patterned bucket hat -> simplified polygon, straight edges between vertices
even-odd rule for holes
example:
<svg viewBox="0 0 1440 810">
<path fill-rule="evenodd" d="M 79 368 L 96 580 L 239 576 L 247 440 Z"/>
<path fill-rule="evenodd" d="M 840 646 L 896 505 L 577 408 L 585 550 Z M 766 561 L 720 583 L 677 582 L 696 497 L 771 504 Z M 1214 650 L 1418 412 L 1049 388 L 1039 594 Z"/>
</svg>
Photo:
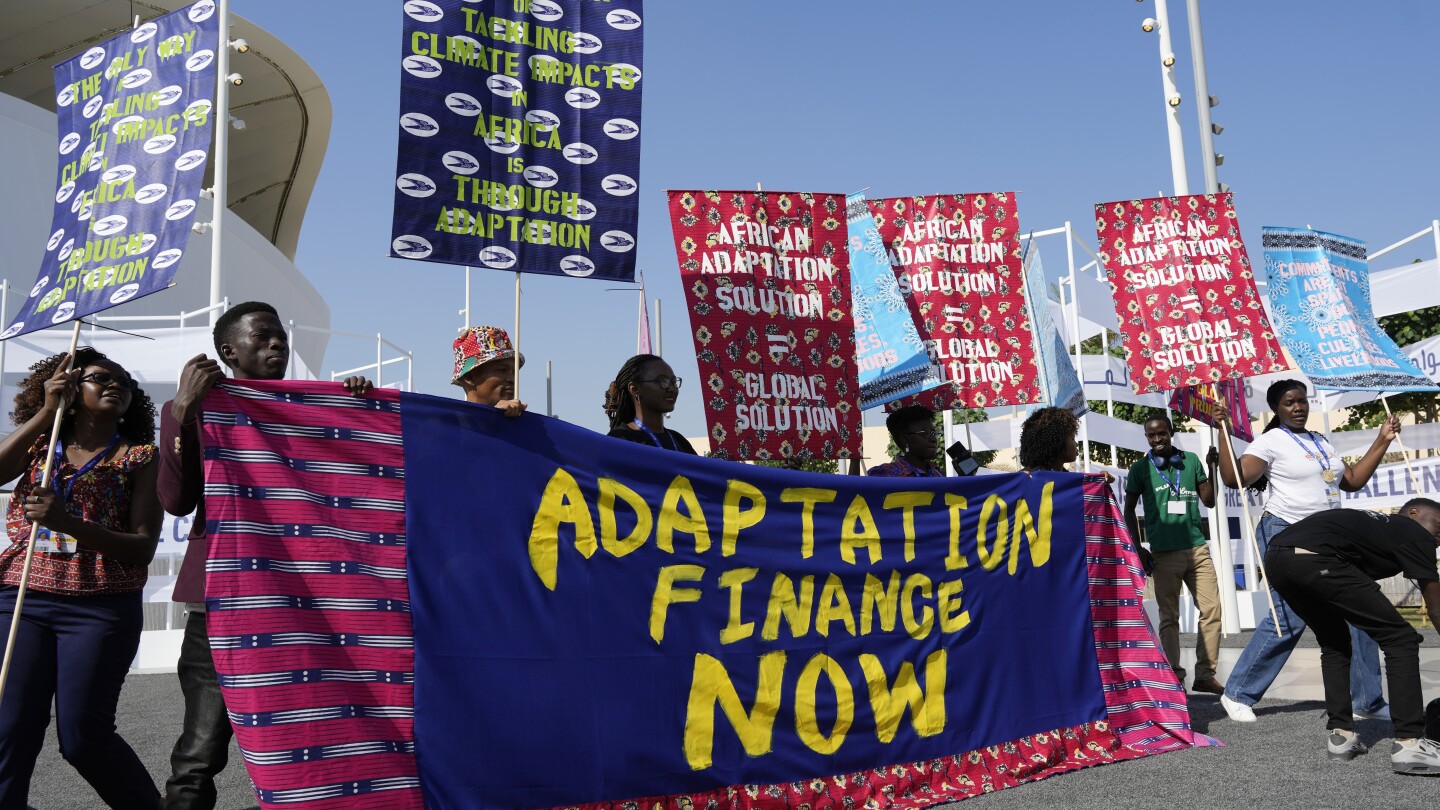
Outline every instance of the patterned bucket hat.
<svg viewBox="0 0 1440 810">
<path fill-rule="evenodd" d="M 461 378 L 476 368 L 492 361 L 513 359 L 516 354 L 506 330 L 492 326 L 467 327 L 453 342 L 454 364 L 452 384 L 459 385 Z M 524 362 L 523 353 L 519 358 L 522 366 Z"/>
</svg>

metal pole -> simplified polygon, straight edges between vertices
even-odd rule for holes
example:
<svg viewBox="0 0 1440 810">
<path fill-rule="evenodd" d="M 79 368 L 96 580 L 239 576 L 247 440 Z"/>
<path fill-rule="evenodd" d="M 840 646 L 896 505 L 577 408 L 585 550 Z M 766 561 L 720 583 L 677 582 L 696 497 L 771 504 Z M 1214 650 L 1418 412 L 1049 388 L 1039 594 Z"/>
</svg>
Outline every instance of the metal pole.
<svg viewBox="0 0 1440 810">
<path fill-rule="evenodd" d="M 1196 104 L 1200 130 L 1200 141 L 1206 193 L 1214 194 L 1219 191 L 1210 105 L 1199 5 L 1199 0 L 1186 0 L 1188 29 L 1196 95 Z"/>
<path fill-rule="evenodd" d="M 296 332 L 294 319 L 288 320 L 287 337 L 287 344 L 293 347 L 295 342 L 295 336 Z M 287 363 L 286 378 L 292 380 L 297 379 L 297 364 L 293 362 Z"/>
<path fill-rule="evenodd" d="M 412 392 L 414 391 L 413 382 L 413 352 L 407 350 L 406 354 L 407 360 L 406 383 L 406 390 Z"/>
<path fill-rule="evenodd" d="M 8 280 L 0 280 L 0 324 L 6 323 L 8 319 L 8 295 L 9 289 Z M 4 377 L 7 341 L 0 341 L 0 402 L 7 401 L 4 397 Z"/>
<path fill-rule="evenodd" d="M 464 323 L 461 330 L 472 326 L 471 311 L 471 266 L 465 266 L 464 285 L 464 299 L 465 305 L 462 313 L 464 317 Z"/>
<path fill-rule="evenodd" d="M 377 342 L 376 369 L 375 378 L 372 385 L 376 388 L 382 387 L 383 365 L 383 335 L 377 331 L 376 336 Z"/>
<path fill-rule="evenodd" d="M 1113 418 L 1113 386 L 1106 384 L 1106 415 Z M 1106 331 L 1102 329 L 1101 338 L 1102 357 L 1108 365 L 1109 360 L 1108 343 L 1108 335 Z M 1118 455 L 1116 445 L 1110 444 L 1110 463 L 1112 467 L 1118 468 Z"/>
<path fill-rule="evenodd" d="M 546 416 L 554 417 L 553 410 L 553 374 L 552 361 L 547 360 L 546 365 Z"/>
<path fill-rule="evenodd" d="M 1187 170 L 1185 165 L 1184 146 L 1180 115 L 1180 95 L 1175 80 L 1173 64 L 1175 60 L 1172 42 L 1167 0 L 1155 0 L 1158 29 L 1159 50 L 1162 68 L 1162 83 L 1171 165 L 1174 195 L 1189 195 Z"/>
<path fill-rule="evenodd" d="M 1222 635 L 1236 634 L 1241 631 L 1238 602 L 1235 585 L 1234 568 L 1231 539 L 1229 535 L 1228 509 L 1226 503 L 1226 488 L 1222 480 L 1214 480 L 1212 484 L 1216 505 L 1211 511 L 1211 538 L 1215 543 L 1214 565 L 1217 569 L 1218 588 L 1222 607 L 1221 613 Z M 1210 426 L 1209 433 L 1211 447 L 1218 446 L 1215 426 Z"/>
<path fill-rule="evenodd" d="M 654 335 L 655 345 L 655 352 L 657 356 L 663 356 L 663 326 L 661 304 L 661 300 L 657 297 L 655 301 L 656 327 Z"/>
<path fill-rule="evenodd" d="M 218 0 L 219 40 L 217 46 L 216 69 L 216 92 L 214 128 L 214 175 L 211 233 L 212 242 L 210 276 L 210 304 L 213 308 L 222 301 L 222 271 L 223 215 L 226 209 L 228 188 L 228 161 L 230 64 L 229 29 L 229 0 Z M 221 313 L 217 307 L 209 311 L 209 322 L 213 329 Z"/>
<path fill-rule="evenodd" d="M 1075 367 L 1083 376 L 1080 330 L 1078 322 L 1078 294 L 1077 277 L 1074 256 L 1074 239 L 1071 221 L 1065 221 L 1064 226 L 1070 289 L 1071 327 L 1075 356 Z M 1081 430 L 1084 470 L 1089 472 L 1090 460 L 1090 444 L 1088 432 L 1088 419 L 1081 417 Z"/>
<path fill-rule="evenodd" d="M 520 400 L 520 371 L 521 365 L 520 338 L 521 312 L 521 283 L 522 275 L 518 270 L 515 274 L 515 333 L 512 339 L 512 345 L 515 349 L 514 358 L 514 395 L 516 399 Z"/>
</svg>

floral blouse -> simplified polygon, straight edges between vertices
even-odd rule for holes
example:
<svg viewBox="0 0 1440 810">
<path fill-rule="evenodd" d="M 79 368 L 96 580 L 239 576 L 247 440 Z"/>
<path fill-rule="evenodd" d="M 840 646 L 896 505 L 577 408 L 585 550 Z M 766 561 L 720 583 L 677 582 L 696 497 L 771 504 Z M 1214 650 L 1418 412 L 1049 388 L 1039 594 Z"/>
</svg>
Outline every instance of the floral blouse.
<svg viewBox="0 0 1440 810">
<path fill-rule="evenodd" d="M 37 550 L 32 561 L 28 587 L 39 591 L 75 595 L 100 595 L 129 593 L 142 590 L 147 580 L 148 565 L 119 562 L 90 549 L 82 547 L 76 554 L 44 553 Z M 153 444 L 133 445 L 122 455 L 97 465 L 76 481 L 67 504 L 68 511 L 87 521 L 115 531 L 129 531 L 130 511 L 134 473 L 154 459 L 156 449 Z M 40 483 L 49 440 L 43 435 L 29 450 L 30 462 L 26 472 L 17 483 L 6 513 L 6 528 L 11 542 L 0 555 L 0 582 L 6 585 L 19 585 L 32 524 L 24 515 L 23 503 Z M 74 476 L 78 468 L 67 460 L 59 464 L 52 474 L 65 481 Z"/>
</svg>

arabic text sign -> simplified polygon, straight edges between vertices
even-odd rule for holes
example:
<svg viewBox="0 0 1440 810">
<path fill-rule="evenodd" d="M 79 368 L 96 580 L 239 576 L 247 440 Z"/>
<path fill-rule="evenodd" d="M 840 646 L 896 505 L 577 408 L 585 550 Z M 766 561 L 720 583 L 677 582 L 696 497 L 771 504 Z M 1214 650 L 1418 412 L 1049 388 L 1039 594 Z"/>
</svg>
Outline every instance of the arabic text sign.
<svg viewBox="0 0 1440 810">
<path fill-rule="evenodd" d="M 785 192 L 671 191 L 669 197 L 676 249 L 687 300 L 713 453 L 730 459 L 845 458 L 859 450 L 860 424 L 844 195 Z"/>
<path fill-rule="evenodd" d="M 1095 205 L 1100 255 L 1113 290 L 1118 321 L 1136 394 L 1193 386 L 1235 376 L 1251 376 L 1286 369 L 1286 363 L 1263 310 L 1234 211 L 1232 195 L 1228 193 L 1120 201 Z"/>
<path fill-rule="evenodd" d="M 938 368 L 932 363 L 918 334 L 905 299 L 901 294 L 885 248 L 875 227 L 875 222 L 863 194 L 853 194 L 846 198 L 850 262 L 856 333 L 856 358 L 859 372 L 861 408 L 867 409 L 941 385 Z"/>
<path fill-rule="evenodd" d="M 88 315 L 168 287 L 176 273 L 191 230 L 211 138 L 218 22 L 213 0 L 206 0 L 151 20 L 54 67 L 60 156 L 51 234 L 35 285 L 12 323 L 0 336 L 9 338 Z"/>
<path fill-rule="evenodd" d="M 874 200 L 869 203 L 904 296 L 933 360 L 941 365 L 946 384 L 913 399 L 935 409 L 1023 404 L 1038 401 L 1040 389 L 1030 325 L 1024 301 L 1017 211 L 1013 193 L 999 192 Z"/>
<path fill-rule="evenodd" d="M 1277 332 L 1302 372 L 1318 387 L 1352 390 L 1398 391 L 1427 391 L 1438 388 L 1378 325 L 1370 301 L 1368 260 L 1365 243 L 1348 237 L 1300 228 L 1265 227 L 1262 232 L 1271 308 Z"/>
<path fill-rule="evenodd" d="M 480 5 L 459 0 L 405 0 L 403 7 L 399 140 L 391 256 L 523 272 L 629 281 L 634 279 L 639 179 L 642 42 L 641 1 L 531 0 Z"/>
<path fill-rule="evenodd" d="M 541 807 L 682 793 L 734 785 L 790 782 L 952 755 L 1102 718 L 1106 710 L 1091 621 L 1080 475 L 1037 474 L 925 481 L 850 477 L 787 472 L 628 446 L 552 419 L 508 420 L 450 400 L 404 398 L 407 549 L 416 635 L 416 731 L 427 794 L 436 806 Z M 482 470 L 504 469 L 486 521 L 484 551 L 445 508 Z M 424 425 L 460 424 L 452 433 Z"/>
</svg>

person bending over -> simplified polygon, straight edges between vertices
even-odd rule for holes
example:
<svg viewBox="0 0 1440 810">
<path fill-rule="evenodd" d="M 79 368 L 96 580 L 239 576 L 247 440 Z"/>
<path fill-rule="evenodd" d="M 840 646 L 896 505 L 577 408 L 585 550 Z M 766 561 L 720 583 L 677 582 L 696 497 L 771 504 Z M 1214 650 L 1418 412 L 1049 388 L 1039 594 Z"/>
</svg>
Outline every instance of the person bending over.
<svg viewBox="0 0 1440 810">
<path fill-rule="evenodd" d="M 1327 714 L 1327 748 L 1330 759 L 1347 760 L 1367 750 L 1354 734 L 1350 674 L 1352 648 L 1350 627 L 1356 628 L 1377 642 L 1384 654 L 1395 738 L 1391 750 L 1392 769 L 1403 774 L 1440 775 L 1440 743 L 1424 738 L 1425 716 L 1419 669 L 1419 644 L 1423 638 L 1399 613 L 1375 581 L 1399 574 L 1416 581 L 1432 623 L 1440 627 L 1440 575 L 1437 571 L 1436 551 L 1440 541 L 1440 503 L 1422 497 L 1409 500 L 1394 517 L 1363 510 L 1338 509 L 1323 511 L 1302 519 L 1273 537 L 1265 556 L 1265 569 L 1272 585 L 1314 632 L 1321 646 L 1321 664 Z"/>
</svg>

